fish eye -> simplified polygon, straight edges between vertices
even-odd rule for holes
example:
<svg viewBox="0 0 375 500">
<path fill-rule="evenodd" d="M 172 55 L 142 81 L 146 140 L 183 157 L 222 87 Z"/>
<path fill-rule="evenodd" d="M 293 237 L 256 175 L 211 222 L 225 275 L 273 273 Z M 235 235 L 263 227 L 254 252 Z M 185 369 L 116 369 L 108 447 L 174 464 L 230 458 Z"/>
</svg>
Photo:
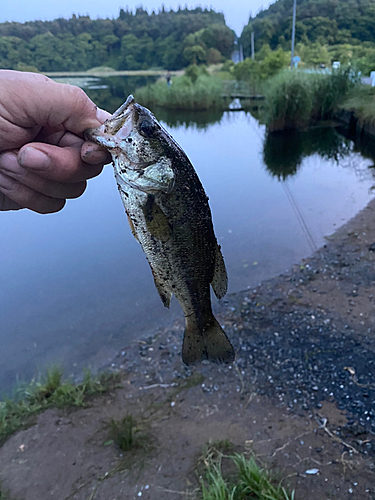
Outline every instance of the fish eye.
<svg viewBox="0 0 375 500">
<path fill-rule="evenodd" d="M 139 125 L 139 132 L 143 135 L 147 137 L 151 137 L 153 134 L 155 130 L 155 126 L 154 125 L 151 121 L 146 119 L 147 120 L 142 120 Z"/>
</svg>

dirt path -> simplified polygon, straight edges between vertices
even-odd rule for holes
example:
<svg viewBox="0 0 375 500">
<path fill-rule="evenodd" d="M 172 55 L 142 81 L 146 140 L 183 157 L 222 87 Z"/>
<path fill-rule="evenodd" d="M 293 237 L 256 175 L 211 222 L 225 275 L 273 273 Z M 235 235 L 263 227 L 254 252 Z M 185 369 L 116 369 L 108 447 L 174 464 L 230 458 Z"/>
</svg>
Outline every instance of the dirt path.
<svg viewBox="0 0 375 500">
<path fill-rule="evenodd" d="M 125 347 L 113 362 L 113 369 L 119 368 L 125 372 L 122 387 L 112 393 L 95 399 L 89 408 L 74 410 L 48 410 L 34 420 L 28 428 L 11 437 L 0 450 L 0 480 L 12 497 L 21 500 L 96 500 L 197 498 L 194 492 L 198 484 L 196 469 L 204 444 L 210 441 L 229 439 L 238 451 L 251 449 L 272 467 L 283 468 L 290 477 L 286 481 L 296 492 L 296 499 L 315 500 L 341 499 L 375 500 L 375 343 L 373 305 L 375 298 L 375 201 L 329 239 L 325 247 L 286 274 L 265 282 L 255 289 L 231 295 L 219 306 L 218 315 L 237 351 L 237 360 L 234 366 L 219 366 L 205 363 L 191 370 L 182 365 L 180 354 L 183 325 L 177 322 L 172 329 L 158 332 L 152 339 Z M 108 429 L 111 419 L 120 419 L 130 412 L 139 423 L 143 444 L 134 451 L 121 453 L 109 441 Z"/>
</svg>

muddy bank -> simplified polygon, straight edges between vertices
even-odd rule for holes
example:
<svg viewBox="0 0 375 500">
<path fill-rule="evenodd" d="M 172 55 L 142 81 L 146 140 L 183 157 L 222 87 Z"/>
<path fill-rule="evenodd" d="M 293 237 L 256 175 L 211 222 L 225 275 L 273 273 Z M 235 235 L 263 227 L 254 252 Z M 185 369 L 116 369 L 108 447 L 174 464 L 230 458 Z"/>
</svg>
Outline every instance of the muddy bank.
<svg viewBox="0 0 375 500">
<path fill-rule="evenodd" d="M 198 479 L 196 469 L 203 446 L 209 440 L 230 440 L 238 451 L 252 450 L 271 467 L 285 469 L 288 485 L 296 490 L 296 498 L 373 500 L 375 496 L 375 342 L 373 304 L 375 296 L 375 201 L 328 239 L 325 246 L 285 274 L 264 282 L 254 289 L 231 295 L 219 305 L 217 313 L 236 349 L 237 359 L 234 365 L 222 366 L 205 363 L 193 368 L 186 368 L 181 361 L 182 322 L 176 322 L 172 328 L 161 330 L 148 339 L 125 346 L 111 364 L 111 369 L 119 369 L 125 374 L 121 387 L 114 392 L 93 400 L 90 407 L 77 410 L 49 410 L 29 423 L 28 427 L 10 438 L 0 449 L 0 480 L 12 497 L 21 500 L 53 499 L 57 500 L 160 499 L 197 498 Z M 110 419 L 120 419 L 130 412 L 138 422 L 141 433 L 147 437 L 148 446 L 127 454 L 119 452 L 113 443 L 107 444 Z"/>
</svg>

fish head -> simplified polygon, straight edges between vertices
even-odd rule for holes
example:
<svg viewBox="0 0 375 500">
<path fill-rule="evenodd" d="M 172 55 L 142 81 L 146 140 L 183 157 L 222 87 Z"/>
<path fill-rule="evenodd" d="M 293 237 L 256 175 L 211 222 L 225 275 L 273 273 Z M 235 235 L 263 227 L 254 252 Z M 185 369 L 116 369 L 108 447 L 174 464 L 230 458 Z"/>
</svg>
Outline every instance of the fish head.
<svg viewBox="0 0 375 500">
<path fill-rule="evenodd" d="M 139 190 L 154 194 L 159 191 L 169 193 L 173 189 L 175 175 L 172 167 L 173 149 L 178 146 L 149 110 L 135 102 L 134 96 L 130 95 L 125 102 L 101 127 L 85 131 L 86 138 L 104 147 L 111 153 L 114 165 L 115 175 L 118 185 L 127 184 Z"/>
</svg>

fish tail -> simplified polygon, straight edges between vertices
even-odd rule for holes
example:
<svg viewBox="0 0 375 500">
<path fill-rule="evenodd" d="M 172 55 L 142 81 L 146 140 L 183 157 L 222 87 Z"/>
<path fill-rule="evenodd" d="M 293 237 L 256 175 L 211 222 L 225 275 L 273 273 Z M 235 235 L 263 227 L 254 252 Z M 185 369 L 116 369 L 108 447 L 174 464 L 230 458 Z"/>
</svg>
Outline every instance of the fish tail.
<svg viewBox="0 0 375 500">
<path fill-rule="evenodd" d="M 187 317 L 182 350 L 182 359 L 185 364 L 189 365 L 202 360 L 207 359 L 212 361 L 229 363 L 234 361 L 235 355 L 233 347 L 230 342 L 225 333 L 213 315 L 211 315 L 203 328 L 199 327 L 196 322 Z"/>
</svg>

